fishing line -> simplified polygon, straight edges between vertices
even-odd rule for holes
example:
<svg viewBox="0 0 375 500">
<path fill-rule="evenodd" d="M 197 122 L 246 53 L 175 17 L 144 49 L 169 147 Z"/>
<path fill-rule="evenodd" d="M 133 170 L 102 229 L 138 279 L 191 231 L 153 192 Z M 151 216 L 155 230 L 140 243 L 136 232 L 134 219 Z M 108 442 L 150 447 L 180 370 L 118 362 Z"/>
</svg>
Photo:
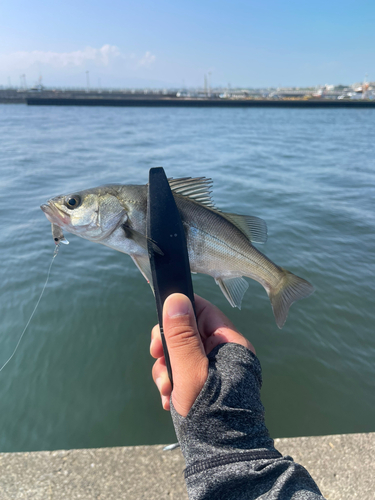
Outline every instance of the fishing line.
<svg viewBox="0 0 375 500">
<path fill-rule="evenodd" d="M 0 373 L 5 367 L 11 360 L 15 354 L 26 331 L 37 309 L 46 287 L 49 280 L 50 275 L 53 262 L 57 255 L 59 250 L 60 243 L 56 245 L 48 271 L 46 280 L 44 284 L 43 288 L 39 297 L 32 313 L 21 335 L 13 352 L 6 362 L 4 363 L 0 369 Z"/>
</svg>

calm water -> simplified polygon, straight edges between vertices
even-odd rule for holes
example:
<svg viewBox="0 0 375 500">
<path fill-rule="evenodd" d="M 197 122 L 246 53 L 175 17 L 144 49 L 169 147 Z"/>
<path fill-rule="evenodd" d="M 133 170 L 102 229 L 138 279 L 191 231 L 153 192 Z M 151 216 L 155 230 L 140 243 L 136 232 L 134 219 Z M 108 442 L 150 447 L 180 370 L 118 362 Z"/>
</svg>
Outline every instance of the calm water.
<svg viewBox="0 0 375 500">
<path fill-rule="evenodd" d="M 266 293 L 260 285 L 251 281 L 241 311 L 231 309 L 211 277 L 194 276 L 195 291 L 220 306 L 255 345 L 263 367 L 264 383 L 262 392 L 268 426 L 273 437 L 375 431 L 375 279 L 375 110 L 207 109 L 135 109 L 35 107 L 0 105 L 0 180 L 1 250 L 0 365 L 9 357 L 42 289 L 54 248 L 49 224 L 38 205 L 57 194 L 113 182 L 146 184 L 150 167 L 163 165 L 169 176 L 206 176 L 214 178 L 214 199 L 218 207 L 228 211 L 260 216 L 268 222 L 270 240 L 261 249 L 273 260 L 315 284 L 315 295 L 294 305 L 283 331 L 277 329 Z M 68 234 L 70 245 L 62 247 L 55 261 L 44 297 L 13 361 L 0 373 L 0 451 L 13 451 L 162 443 L 176 441 L 169 414 L 162 410 L 151 376 L 152 359 L 149 354 L 150 330 L 157 320 L 152 293 L 128 256 Z"/>
</svg>

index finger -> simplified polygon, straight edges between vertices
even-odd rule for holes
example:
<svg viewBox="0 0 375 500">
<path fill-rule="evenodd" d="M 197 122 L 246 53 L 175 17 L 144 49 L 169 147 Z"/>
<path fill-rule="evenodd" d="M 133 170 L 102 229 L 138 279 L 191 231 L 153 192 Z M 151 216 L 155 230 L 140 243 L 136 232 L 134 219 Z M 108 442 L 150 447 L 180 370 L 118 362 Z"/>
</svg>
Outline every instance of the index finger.
<svg viewBox="0 0 375 500">
<path fill-rule="evenodd" d="M 197 295 L 195 295 L 195 307 L 197 318 L 197 323 L 207 354 L 212 351 L 215 347 L 221 343 L 233 342 L 244 346 L 256 354 L 255 349 L 251 343 L 239 332 L 235 326 L 225 315 L 222 311 L 208 301 Z"/>
</svg>

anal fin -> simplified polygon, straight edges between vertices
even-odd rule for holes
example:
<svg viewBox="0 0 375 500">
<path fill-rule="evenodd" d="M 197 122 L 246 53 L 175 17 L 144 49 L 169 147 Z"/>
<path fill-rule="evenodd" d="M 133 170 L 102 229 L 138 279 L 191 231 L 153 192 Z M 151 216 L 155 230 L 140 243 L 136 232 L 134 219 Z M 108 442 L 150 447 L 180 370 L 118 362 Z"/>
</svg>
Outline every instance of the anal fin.
<svg viewBox="0 0 375 500">
<path fill-rule="evenodd" d="M 246 280 L 242 277 L 237 277 L 235 278 L 218 278 L 214 280 L 219 286 L 224 295 L 232 307 L 236 307 L 241 310 L 241 305 L 243 297 L 249 285 Z"/>
</svg>

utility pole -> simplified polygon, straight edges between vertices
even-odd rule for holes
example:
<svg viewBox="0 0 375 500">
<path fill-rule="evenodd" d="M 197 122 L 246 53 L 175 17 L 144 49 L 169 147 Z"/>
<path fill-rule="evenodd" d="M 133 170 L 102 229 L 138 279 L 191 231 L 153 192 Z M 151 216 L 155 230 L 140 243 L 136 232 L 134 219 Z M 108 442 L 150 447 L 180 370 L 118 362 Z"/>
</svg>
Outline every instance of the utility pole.
<svg viewBox="0 0 375 500">
<path fill-rule="evenodd" d="M 207 98 L 207 77 L 205 73 L 204 78 L 204 93 L 206 96 Z"/>
<path fill-rule="evenodd" d="M 27 89 L 26 76 L 27 75 L 23 74 L 21 75 L 20 76 L 20 88 L 26 91 Z"/>
<path fill-rule="evenodd" d="M 369 85 L 368 81 L 367 83 L 368 76 L 367 72 L 362 86 L 362 98 L 365 99 L 367 98 L 367 92 Z"/>
<path fill-rule="evenodd" d="M 208 94 L 210 98 L 211 96 L 211 74 L 213 73 L 209 72 L 208 73 Z"/>
</svg>

